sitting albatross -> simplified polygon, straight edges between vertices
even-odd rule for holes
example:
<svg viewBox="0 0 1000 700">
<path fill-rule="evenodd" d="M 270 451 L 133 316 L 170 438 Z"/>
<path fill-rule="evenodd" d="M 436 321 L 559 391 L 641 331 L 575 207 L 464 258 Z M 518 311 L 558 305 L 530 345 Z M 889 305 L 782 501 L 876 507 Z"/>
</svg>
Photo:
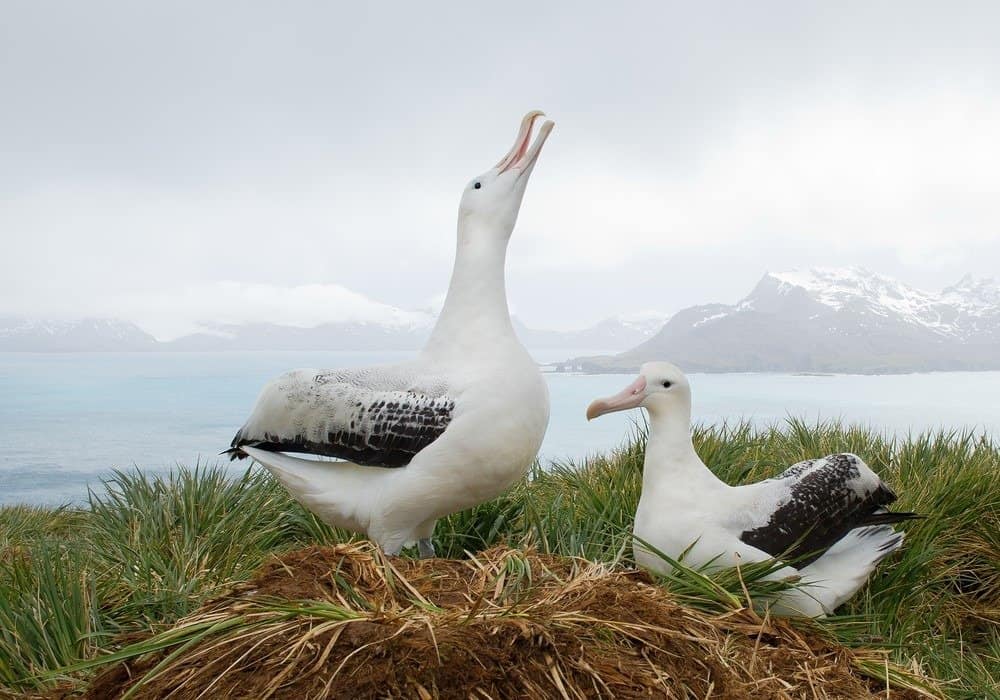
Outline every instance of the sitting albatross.
<svg viewBox="0 0 1000 700">
<path fill-rule="evenodd" d="M 836 454 L 796 464 L 774 478 L 733 488 L 717 478 L 698 457 L 691 440 L 691 394 L 688 380 L 678 368 L 664 361 L 643 364 L 639 378 L 617 395 L 592 402 L 587 410 L 588 420 L 610 412 L 642 407 L 649 413 L 649 432 L 644 464 L 642 492 L 634 522 L 634 555 L 638 565 L 664 574 L 672 567 L 662 558 L 642 545 L 647 542 L 651 547 L 690 566 L 728 566 L 777 558 L 789 563 L 772 574 L 773 578 L 801 577 L 802 586 L 782 591 L 770 606 L 777 614 L 816 617 L 830 614 L 863 586 L 878 562 L 902 546 L 904 535 L 890 525 L 920 516 L 885 509 L 897 496 L 861 459 L 852 454 Z"/>
<path fill-rule="evenodd" d="M 456 259 L 444 306 L 426 346 L 414 360 L 399 364 L 335 370 L 300 369 L 286 373 L 265 385 L 247 422 L 237 433 L 228 452 L 234 459 L 249 456 L 270 470 L 298 501 L 331 525 L 364 532 L 389 554 L 397 554 L 406 543 L 417 541 L 421 557 L 434 556 L 431 538 L 436 519 L 493 498 L 524 474 L 540 447 L 549 419 L 549 399 L 546 385 L 535 363 L 515 336 L 507 305 L 504 276 L 506 250 L 532 170 L 554 123 L 546 120 L 532 145 L 533 123 L 544 114 L 534 110 L 525 116 L 512 149 L 496 166 L 467 184 L 459 205 Z M 283 452 L 304 453 L 339 458 L 340 462 L 291 457 Z"/>
</svg>

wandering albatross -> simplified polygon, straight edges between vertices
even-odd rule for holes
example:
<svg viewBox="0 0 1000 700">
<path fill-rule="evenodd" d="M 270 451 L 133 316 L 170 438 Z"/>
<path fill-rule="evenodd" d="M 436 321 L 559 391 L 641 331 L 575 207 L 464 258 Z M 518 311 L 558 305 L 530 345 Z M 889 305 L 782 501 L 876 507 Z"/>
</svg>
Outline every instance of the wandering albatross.
<svg viewBox="0 0 1000 700">
<path fill-rule="evenodd" d="M 267 468 L 298 501 L 329 524 L 363 532 L 390 554 L 397 554 L 405 544 L 417 541 L 420 557 L 434 556 L 432 537 L 436 519 L 493 498 L 523 475 L 539 450 L 549 419 L 549 392 L 535 362 L 516 338 L 508 312 L 504 274 L 506 250 L 532 170 L 554 123 L 545 120 L 532 144 L 532 128 L 542 112 L 532 111 L 523 118 L 514 146 L 495 167 L 467 183 L 459 204 L 456 259 L 444 306 L 427 344 L 414 360 L 398 364 L 334 370 L 298 369 L 279 376 L 264 387 L 247 422 L 237 433 L 228 452 L 233 459 L 249 456 Z M 289 456 L 286 452 L 336 457 L 338 462 Z"/>
<path fill-rule="evenodd" d="M 649 431 L 644 463 L 642 492 L 634 522 L 634 557 L 640 566 L 665 574 L 672 567 L 643 543 L 691 566 L 731 566 L 776 558 L 789 563 L 772 574 L 773 578 L 801 577 L 802 586 L 782 591 L 769 605 L 778 614 L 817 617 L 829 614 L 861 589 L 878 562 L 902 546 L 904 534 L 893 529 L 892 524 L 920 516 L 885 509 L 897 496 L 857 455 L 843 453 L 799 462 L 774 478 L 733 488 L 717 478 L 698 457 L 691 440 L 691 394 L 689 382 L 679 369 L 666 361 L 643 364 L 639 378 L 615 396 L 594 401 L 587 409 L 588 420 L 610 412 L 642 407 L 649 414 Z"/>
</svg>

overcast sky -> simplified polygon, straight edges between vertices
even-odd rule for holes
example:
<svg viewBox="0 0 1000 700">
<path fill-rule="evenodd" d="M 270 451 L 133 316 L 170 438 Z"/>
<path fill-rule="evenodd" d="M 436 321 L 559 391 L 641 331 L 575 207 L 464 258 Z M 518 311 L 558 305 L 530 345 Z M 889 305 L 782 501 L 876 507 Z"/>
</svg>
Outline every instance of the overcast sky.
<svg viewBox="0 0 1000 700">
<path fill-rule="evenodd" d="M 457 203 L 465 182 L 494 164 L 509 147 L 522 114 L 539 107 L 557 122 L 529 185 L 508 257 L 508 289 L 513 311 L 531 326 L 569 328 L 619 313 L 650 309 L 671 312 L 695 303 L 737 301 L 766 271 L 813 266 L 862 265 L 923 288 L 939 289 L 966 273 L 997 275 L 1000 261 L 1000 2 L 622 3 L 100 2 L 4 1 L 0 10 L 0 314 L 125 316 L 164 338 L 189 329 L 199 320 L 291 319 L 303 323 L 367 313 L 370 300 L 411 309 L 432 306 L 446 289 L 453 254 Z"/>
</svg>

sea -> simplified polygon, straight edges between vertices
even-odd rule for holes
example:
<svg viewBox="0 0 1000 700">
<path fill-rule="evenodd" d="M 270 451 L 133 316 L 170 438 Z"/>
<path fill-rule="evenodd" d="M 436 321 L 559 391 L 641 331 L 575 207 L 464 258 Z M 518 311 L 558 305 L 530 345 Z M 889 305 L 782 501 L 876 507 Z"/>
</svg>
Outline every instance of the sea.
<svg viewBox="0 0 1000 700">
<path fill-rule="evenodd" d="M 215 464 L 250 410 L 263 383 L 288 369 L 302 367 L 344 367 L 404 360 L 415 354 L 406 352 L 248 352 L 170 353 L 143 352 L 62 354 L 0 353 L 0 504 L 55 504 L 84 502 L 90 488 L 98 492 L 113 469 L 164 472 L 178 465 Z M 759 426 L 782 424 L 792 417 L 814 422 L 833 419 L 870 426 L 897 436 L 927 430 L 971 430 L 1000 438 L 1000 372 L 944 372 L 896 375 L 692 374 L 694 420 L 706 424 L 747 420 Z M 541 453 L 542 462 L 582 462 L 588 457 L 619 445 L 642 418 L 637 412 L 612 414 L 588 423 L 583 413 L 591 400 L 617 392 L 632 379 L 626 375 L 593 375 L 545 372 L 551 395 L 551 420 Z M 535 358 L 543 365 L 598 350 L 536 351 Z M 243 462 L 228 466 L 236 473 L 246 468 Z"/>
</svg>

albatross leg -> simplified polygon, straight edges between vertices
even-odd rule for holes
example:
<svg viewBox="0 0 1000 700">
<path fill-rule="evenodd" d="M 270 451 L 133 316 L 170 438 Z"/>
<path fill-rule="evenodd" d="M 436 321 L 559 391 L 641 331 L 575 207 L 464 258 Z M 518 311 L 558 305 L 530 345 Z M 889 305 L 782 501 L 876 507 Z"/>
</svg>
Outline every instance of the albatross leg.
<svg viewBox="0 0 1000 700">
<path fill-rule="evenodd" d="M 386 556 L 399 556 L 407 539 L 405 535 L 396 534 L 385 536 L 374 535 L 369 533 L 370 539 L 378 544 Z"/>
<path fill-rule="evenodd" d="M 436 524 L 436 518 L 432 518 L 423 522 L 415 528 L 413 535 L 417 538 L 418 554 L 421 559 L 434 558 L 436 555 L 432 539 Z"/>
</svg>

